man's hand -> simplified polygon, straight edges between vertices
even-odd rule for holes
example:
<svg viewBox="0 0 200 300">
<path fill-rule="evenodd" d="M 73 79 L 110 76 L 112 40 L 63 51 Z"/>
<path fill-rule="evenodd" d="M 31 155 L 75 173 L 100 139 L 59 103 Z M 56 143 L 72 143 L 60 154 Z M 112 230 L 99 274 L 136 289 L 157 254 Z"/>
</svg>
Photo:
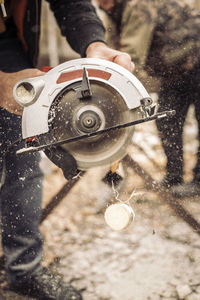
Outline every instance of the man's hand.
<svg viewBox="0 0 200 300">
<path fill-rule="evenodd" d="M 0 89 L 1 93 L 0 100 L 0 106 L 4 108 L 10 112 L 19 115 L 21 115 L 23 111 L 23 107 L 22 107 L 14 100 L 13 95 L 13 89 L 16 83 L 21 80 L 28 78 L 45 75 L 44 74 L 44 73 L 37 69 L 26 69 L 24 70 L 12 73 L 8 73 L 2 72 L 0 70 Z"/>
<path fill-rule="evenodd" d="M 127 53 L 116 50 L 113 49 L 108 47 L 107 45 L 102 42 L 94 42 L 89 45 L 86 51 L 86 54 L 87 58 L 98 58 L 108 60 L 118 64 L 127 69 L 128 71 L 133 72 L 135 68 L 135 66 L 131 59 L 130 55 Z"/>
</svg>

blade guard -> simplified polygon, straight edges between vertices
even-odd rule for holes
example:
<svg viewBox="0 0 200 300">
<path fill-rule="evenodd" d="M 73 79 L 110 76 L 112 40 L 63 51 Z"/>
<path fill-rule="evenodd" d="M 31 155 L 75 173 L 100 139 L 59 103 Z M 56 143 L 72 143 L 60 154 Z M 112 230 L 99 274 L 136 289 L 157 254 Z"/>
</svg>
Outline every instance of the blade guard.
<svg viewBox="0 0 200 300">
<path fill-rule="evenodd" d="M 33 78 L 26 79 L 19 82 L 15 85 L 13 92 L 14 97 L 17 102 L 24 107 L 22 119 L 22 134 L 24 139 L 47 133 L 49 130 L 48 122 L 49 110 L 56 96 L 65 88 L 75 82 L 80 81 L 83 75 L 83 70 L 85 67 L 88 73 L 89 79 L 94 79 L 103 82 L 117 90 L 123 98 L 129 110 L 132 110 L 140 107 L 142 98 L 149 98 L 149 95 L 139 80 L 131 73 L 122 67 L 112 62 L 106 60 L 90 58 L 83 58 L 81 59 L 77 59 L 61 64 L 54 68 L 49 70 L 45 75 Z"/>
</svg>

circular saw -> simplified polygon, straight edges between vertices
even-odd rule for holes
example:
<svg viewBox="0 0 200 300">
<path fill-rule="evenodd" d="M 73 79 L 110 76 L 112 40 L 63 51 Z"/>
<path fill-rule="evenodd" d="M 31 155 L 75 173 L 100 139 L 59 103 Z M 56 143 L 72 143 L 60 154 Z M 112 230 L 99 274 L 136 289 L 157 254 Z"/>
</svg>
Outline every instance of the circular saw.
<svg viewBox="0 0 200 300">
<path fill-rule="evenodd" d="M 75 159 L 80 170 L 86 170 L 92 167 L 104 165 L 110 165 L 116 161 L 120 160 L 126 153 L 127 147 L 131 142 L 134 129 L 134 125 L 160 117 L 166 116 L 166 113 L 162 114 L 155 114 L 154 107 L 151 98 L 139 80 L 127 70 L 116 64 L 105 60 L 93 58 L 82 58 L 63 63 L 50 70 L 43 76 L 36 77 L 23 80 L 17 83 L 14 88 L 14 96 L 16 101 L 24 107 L 22 119 L 22 134 L 26 144 L 25 148 L 18 150 L 18 154 L 43 150 L 59 146 L 68 151 Z"/>
</svg>

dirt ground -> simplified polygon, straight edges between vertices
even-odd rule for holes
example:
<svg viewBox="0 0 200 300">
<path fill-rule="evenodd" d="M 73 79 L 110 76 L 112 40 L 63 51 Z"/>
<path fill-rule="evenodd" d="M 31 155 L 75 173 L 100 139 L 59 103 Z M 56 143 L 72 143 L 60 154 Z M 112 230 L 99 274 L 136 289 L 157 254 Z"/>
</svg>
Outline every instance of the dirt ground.
<svg viewBox="0 0 200 300">
<path fill-rule="evenodd" d="M 133 196 L 129 201 L 135 213 L 135 219 L 127 229 L 121 232 L 116 232 L 109 228 L 104 219 L 104 211 L 110 201 L 114 196 L 113 190 L 109 188 L 100 180 L 105 173 L 105 168 L 97 168 L 89 170 L 45 221 L 40 226 L 45 239 L 44 248 L 44 264 L 50 266 L 52 270 L 63 275 L 64 281 L 69 281 L 77 288 L 83 291 L 84 300 L 169 300 L 173 299 L 200 300 L 200 237 L 193 229 L 174 213 L 172 209 L 156 194 L 145 189 L 143 180 L 130 168 L 125 170 L 125 183 L 119 194 L 121 200 L 126 201 L 134 191 Z M 154 122 L 137 126 L 133 138 L 133 143 L 128 150 L 129 154 L 157 181 L 161 180 L 164 173 L 164 167 L 166 162 L 157 133 Z M 187 120 L 184 136 L 185 146 L 185 180 L 189 181 L 192 177 L 192 169 L 195 164 L 195 155 L 198 145 L 196 138 L 197 130 L 192 107 Z M 47 165 L 44 159 L 46 174 L 44 185 L 44 206 L 62 186 L 66 182 L 60 171 L 51 165 Z M 0 300 L 22 300 L 26 299 L 8 291 L 4 271 L 1 267 L 0 276 Z M 200 222 L 200 197 L 180 200 L 184 207 Z"/>
</svg>

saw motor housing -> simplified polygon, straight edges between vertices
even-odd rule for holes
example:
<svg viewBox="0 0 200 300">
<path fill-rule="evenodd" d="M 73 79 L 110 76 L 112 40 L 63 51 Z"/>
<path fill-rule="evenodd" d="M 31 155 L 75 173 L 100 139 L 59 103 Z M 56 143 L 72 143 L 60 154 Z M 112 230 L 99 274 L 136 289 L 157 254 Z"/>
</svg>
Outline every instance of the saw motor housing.
<svg viewBox="0 0 200 300">
<path fill-rule="evenodd" d="M 97 132 L 110 127 L 140 119 L 144 117 L 147 110 L 152 104 L 152 100 L 144 87 L 136 77 L 124 68 L 112 62 L 105 60 L 93 58 L 82 58 L 69 61 L 59 65 L 52 69 L 42 76 L 22 80 L 16 84 L 13 91 L 15 100 L 24 107 L 22 118 L 22 135 L 25 140 L 27 148 L 49 144 L 66 139 L 79 136 L 93 132 Z M 92 167 L 104 165 L 110 165 L 114 162 L 121 159 L 126 153 L 128 145 L 131 143 L 134 130 L 134 126 L 113 130 L 105 133 L 62 145 L 75 159 L 79 170 L 86 170 Z"/>
</svg>

